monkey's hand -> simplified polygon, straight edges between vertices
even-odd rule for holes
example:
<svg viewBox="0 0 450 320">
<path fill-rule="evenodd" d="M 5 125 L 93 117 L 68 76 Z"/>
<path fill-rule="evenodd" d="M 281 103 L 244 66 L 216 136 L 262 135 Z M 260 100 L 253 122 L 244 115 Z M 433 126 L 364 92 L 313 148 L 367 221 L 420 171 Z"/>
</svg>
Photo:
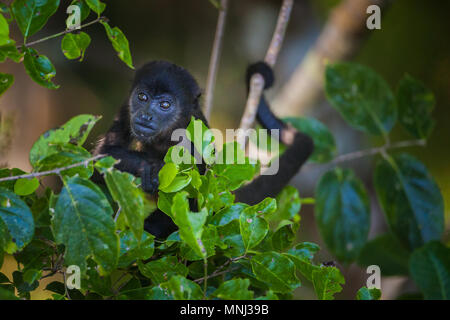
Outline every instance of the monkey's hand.
<svg viewBox="0 0 450 320">
<path fill-rule="evenodd" d="M 155 194 L 158 192 L 159 182 L 158 174 L 164 164 L 162 161 L 157 161 L 150 163 L 145 161 L 142 165 L 139 171 L 139 175 L 141 178 L 141 186 L 144 191 L 150 194 Z"/>
</svg>

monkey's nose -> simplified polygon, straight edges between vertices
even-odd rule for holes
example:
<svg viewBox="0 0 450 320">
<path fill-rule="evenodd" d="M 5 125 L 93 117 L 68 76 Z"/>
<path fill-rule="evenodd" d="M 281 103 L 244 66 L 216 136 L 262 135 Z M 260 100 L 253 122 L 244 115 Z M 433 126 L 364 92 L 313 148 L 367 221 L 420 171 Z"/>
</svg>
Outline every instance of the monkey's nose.
<svg viewBox="0 0 450 320">
<path fill-rule="evenodd" d="M 148 114 L 144 113 L 145 114 L 141 114 L 140 117 L 141 120 L 147 122 L 152 120 L 152 116 Z"/>
</svg>

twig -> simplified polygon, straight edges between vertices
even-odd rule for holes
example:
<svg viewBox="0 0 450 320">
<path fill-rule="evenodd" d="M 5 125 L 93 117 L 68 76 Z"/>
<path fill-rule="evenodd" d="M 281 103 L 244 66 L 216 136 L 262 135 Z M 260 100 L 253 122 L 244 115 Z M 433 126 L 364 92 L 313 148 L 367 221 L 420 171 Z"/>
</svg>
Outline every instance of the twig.
<svg viewBox="0 0 450 320">
<path fill-rule="evenodd" d="M 89 158 L 77 163 L 63 167 L 58 168 L 46 171 L 39 172 L 8 177 L 0 178 L 0 182 L 7 181 L 16 180 L 26 178 L 31 178 L 49 175 L 52 174 L 57 174 L 59 175 L 61 171 L 63 171 L 80 166 L 84 165 L 85 167 L 90 162 L 106 157 L 108 155 L 102 154 L 101 155 L 97 155 L 93 157 Z"/>
<path fill-rule="evenodd" d="M 255 120 L 258 104 L 265 84 L 263 78 L 259 73 L 252 76 L 250 83 L 249 94 L 244 113 L 241 119 L 240 128 L 240 137 L 238 137 L 238 141 L 242 141 L 242 135 L 244 135 L 247 130 L 251 128 Z M 283 41 L 285 32 L 288 24 L 294 1 L 292 0 L 284 0 L 280 11 L 275 31 L 273 35 L 271 43 L 265 57 L 265 62 L 272 67 L 274 66 Z"/>
<path fill-rule="evenodd" d="M 384 153 L 388 150 L 408 147 L 415 146 L 426 146 L 426 139 L 421 139 L 419 140 L 414 140 L 402 141 L 391 144 L 386 144 L 380 147 L 370 148 L 371 149 L 362 150 L 341 155 L 337 157 L 327 164 L 336 164 L 357 159 L 373 155 L 380 153 Z"/>
<path fill-rule="evenodd" d="M 68 29 L 66 30 L 41 39 L 27 43 L 25 43 L 21 46 L 17 46 L 17 49 L 19 49 L 23 46 L 29 47 L 36 44 L 55 38 L 63 35 L 77 31 L 94 24 L 102 21 L 106 21 L 107 19 L 108 18 L 102 16 L 92 21 L 80 26 L 80 28 L 72 29 Z"/>
<path fill-rule="evenodd" d="M 222 49 L 223 40 L 227 14 L 228 6 L 228 0 L 221 0 L 220 8 L 213 47 L 211 55 L 206 87 L 205 99 L 204 110 L 204 114 L 207 120 L 209 120 L 212 108 L 213 99 L 214 93 L 214 89 L 216 81 L 218 69 L 219 61 Z"/>
</svg>

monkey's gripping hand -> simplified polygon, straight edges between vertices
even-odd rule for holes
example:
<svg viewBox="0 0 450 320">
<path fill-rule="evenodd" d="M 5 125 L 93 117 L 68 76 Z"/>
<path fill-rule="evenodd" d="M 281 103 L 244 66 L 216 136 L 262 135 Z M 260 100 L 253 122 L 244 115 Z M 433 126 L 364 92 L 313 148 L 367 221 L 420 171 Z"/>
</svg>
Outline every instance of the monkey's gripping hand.
<svg viewBox="0 0 450 320">
<path fill-rule="evenodd" d="M 164 162 L 160 161 L 156 161 L 151 163 L 144 161 L 140 168 L 138 172 L 141 179 L 141 188 L 146 192 L 152 194 L 157 194 L 159 185 L 159 180 L 158 176 L 159 172 L 164 165 Z"/>
</svg>

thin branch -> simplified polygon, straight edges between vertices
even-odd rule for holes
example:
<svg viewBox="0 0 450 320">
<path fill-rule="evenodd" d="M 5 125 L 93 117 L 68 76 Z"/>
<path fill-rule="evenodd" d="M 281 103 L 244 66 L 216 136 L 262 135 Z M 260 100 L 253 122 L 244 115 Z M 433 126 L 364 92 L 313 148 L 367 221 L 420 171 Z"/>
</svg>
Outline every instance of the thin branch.
<svg viewBox="0 0 450 320">
<path fill-rule="evenodd" d="M 69 169 L 81 166 L 86 166 L 91 162 L 105 157 L 108 155 L 101 154 L 84 160 L 80 162 L 63 167 L 57 168 L 51 170 L 33 173 L 20 175 L 16 176 L 12 176 L 8 177 L 0 178 L 0 182 L 7 181 L 16 180 L 26 178 L 32 178 L 44 176 L 52 174 L 56 174 L 60 175 L 61 172 Z"/>
<path fill-rule="evenodd" d="M 284 0 L 280 11 L 275 31 L 273 35 L 272 40 L 265 57 L 265 62 L 272 67 L 274 66 L 283 41 L 285 32 L 288 24 L 294 1 L 292 0 Z M 256 74 L 251 77 L 250 84 L 249 94 L 244 113 L 241 119 L 240 128 L 244 130 L 239 131 L 243 134 L 252 127 L 256 116 L 258 104 L 265 84 L 263 78 L 260 74 Z M 242 141 L 242 137 L 238 137 L 238 141 Z"/>
<path fill-rule="evenodd" d="M 214 93 L 214 89 L 217 77 L 218 67 L 220 58 L 224 35 L 224 33 L 228 8 L 228 0 L 221 0 L 220 8 L 213 47 L 211 55 L 209 68 L 206 89 L 205 97 L 204 114 L 207 120 L 209 120 L 212 108 L 213 99 Z"/>
<path fill-rule="evenodd" d="M 391 144 L 386 144 L 380 147 L 370 148 L 371 149 L 362 150 L 341 155 L 337 157 L 327 164 L 336 164 L 349 161 L 355 160 L 364 157 L 387 152 L 388 150 L 408 147 L 417 146 L 426 146 L 426 139 L 421 139 L 419 140 L 414 140 L 402 141 Z"/>
<path fill-rule="evenodd" d="M 92 21 L 80 26 L 80 28 L 72 29 L 68 29 L 66 30 L 41 39 L 27 43 L 25 43 L 21 46 L 17 46 L 17 49 L 19 49 L 23 46 L 29 47 L 36 44 L 61 36 L 66 34 L 75 32 L 94 24 L 103 21 L 107 21 L 107 18 L 102 16 Z"/>
</svg>

